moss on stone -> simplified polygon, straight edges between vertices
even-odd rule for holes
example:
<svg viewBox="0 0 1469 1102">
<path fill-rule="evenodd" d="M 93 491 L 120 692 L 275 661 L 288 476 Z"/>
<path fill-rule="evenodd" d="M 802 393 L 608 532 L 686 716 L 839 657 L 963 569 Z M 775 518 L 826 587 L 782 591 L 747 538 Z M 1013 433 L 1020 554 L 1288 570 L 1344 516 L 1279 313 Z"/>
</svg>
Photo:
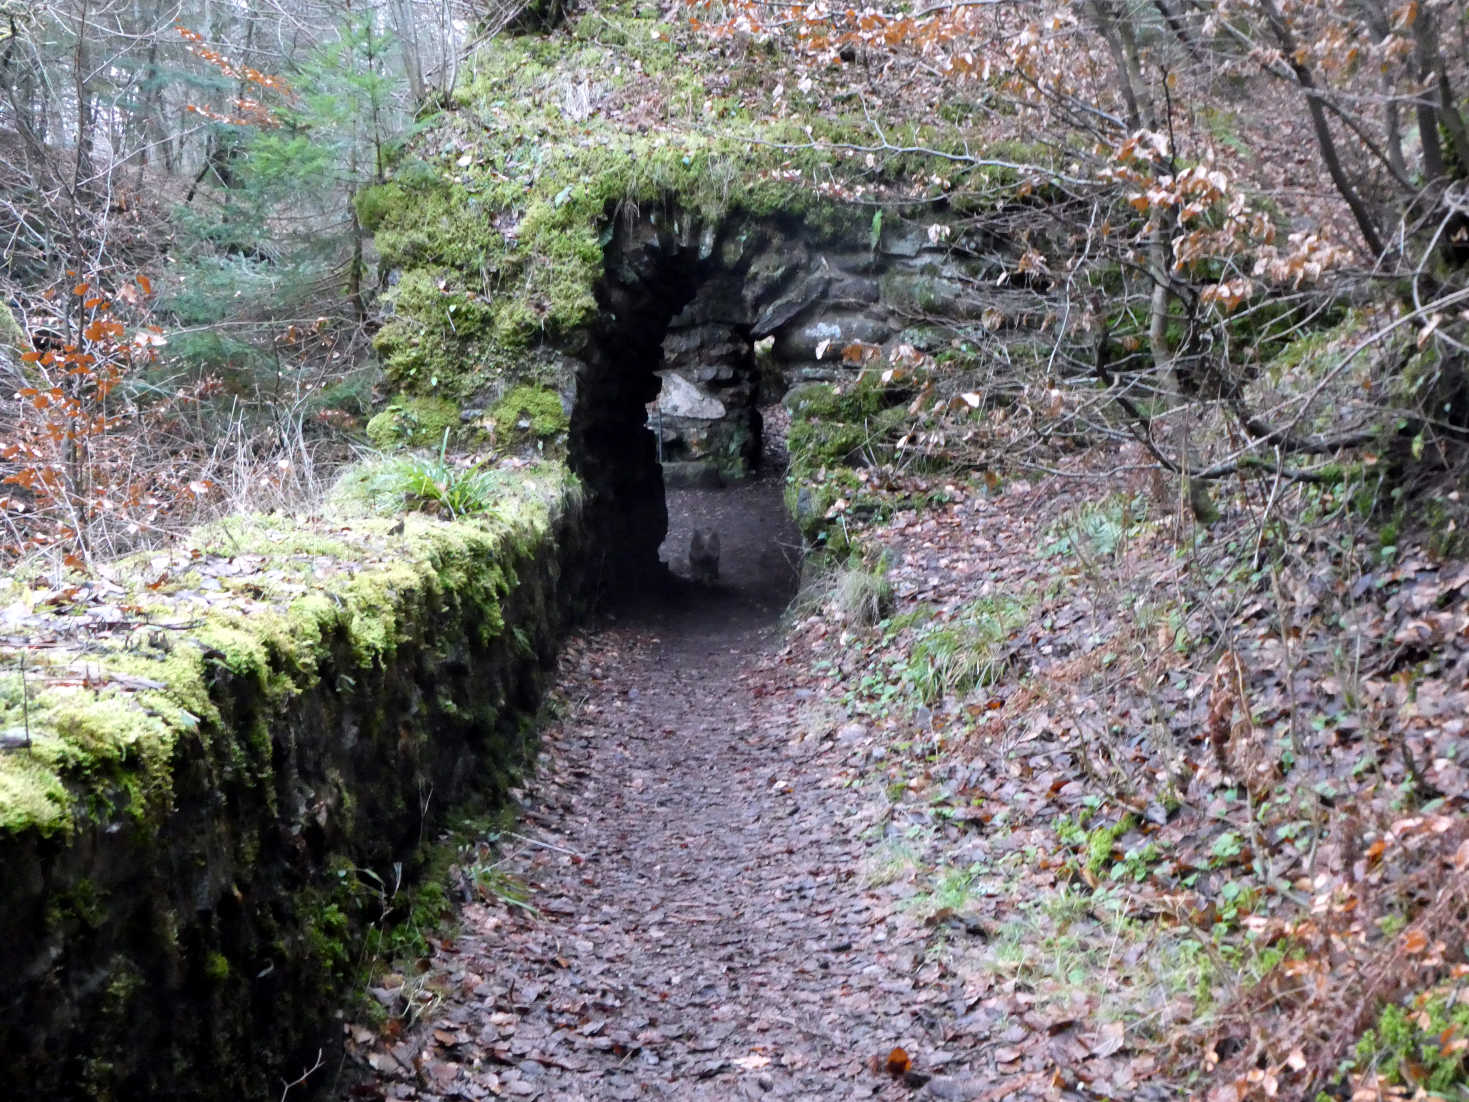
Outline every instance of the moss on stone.
<svg viewBox="0 0 1469 1102">
<path fill-rule="evenodd" d="M 103 924 L 105 917 L 106 895 L 91 879 L 83 878 L 58 894 L 54 901 L 54 922 L 61 924 L 76 923 L 89 930 L 95 930 Z"/>
<path fill-rule="evenodd" d="M 43 836 L 70 831 L 71 824 L 70 799 L 55 764 L 38 755 L 27 753 L 8 753 L 4 769 L 0 769 L 0 836 L 14 834 L 29 828 L 37 829 Z"/>
<path fill-rule="evenodd" d="M 366 429 L 369 440 L 382 451 L 404 447 L 439 446 L 444 441 L 446 433 L 451 433 L 460 423 L 458 407 L 452 402 L 443 398 L 405 395 L 395 398 L 387 407 L 368 422 Z"/>
<path fill-rule="evenodd" d="M 495 406 L 492 413 L 492 419 L 498 439 L 504 441 L 526 436 L 543 440 L 563 433 L 569 428 L 569 418 L 560 395 L 550 388 L 528 385 L 520 385 L 511 389 Z"/>
<path fill-rule="evenodd" d="M 231 970 L 228 958 L 222 953 L 215 951 L 206 954 L 203 971 L 206 979 L 214 983 L 222 983 L 230 977 Z"/>
<path fill-rule="evenodd" d="M 0 303 L 0 345 L 17 352 L 28 351 L 30 344 L 29 338 L 6 303 Z"/>
<path fill-rule="evenodd" d="M 788 438 L 790 458 L 787 503 L 810 548 L 821 548 L 832 554 L 845 554 L 851 545 L 854 527 L 889 515 L 903 496 L 875 489 L 862 468 L 891 459 L 901 438 L 911 430 L 915 416 L 907 406 L 921 379 L 909 376 L 900 384 L 891 376 L 868 371 L 846 384 L 808 383 L 792 389 L 783 400 L 792 417 Z"/>
<path fill-rule="evenodd" d="M 813 382 L 798 385 L 790 389 L 781 402 L 794 418 L 813 419 L 830 419 L 839 416 L 841 412 L 840 394 L 831 383 Z"/>
<path fill-rule="evenodd" d="M 456 186 L 451 178 L 423 162 L 411 162 L 391 182 L 359 191 L 355 204 L 364 229 L 376 234 L 377 246 L 392 267 L 441 267 L 467 272 L 490 268 L 508 252 L 506 240 L 495 230 L 484 206 L 474 195 Z"/>
<path fill-rule="evenodd" d="M 104 990 L 104 999 L 107 1005 L 119 1014 L 124 1014 L 131 996 L 144 984 L 143 977 L 135 964 L 125 956 L 118 954 L 112 958 L 110 972 Z"/>
<path fill-rule="evenodd" d="M 553 502 L 564 496 L 565 469 L 551 465 L 529 471 L 501 508 L 481 519 L 453 523 L 406 516 L 402 533 L 389 535 L 389 518 L 355 518 L 348 524 L 283 517 L 237 517 L 199 529 L 168 567 L 169 584 L 148 588 L 160 573 L 155 555 L 124 560 L 113 569 L 119 583 L 140 595 L 127 600 L 163 609 L 159 620 L 191 622 L 186 636 L 170 631 L 166 648 L 144 647 L 134 635 L 88 639 L 85 672 L 68 682 L 46 671 L 69 668 L 75 657 L 59 649 L 46 652 L 47 667 L 34 669 L 24 705 L 17 687 L 0 694 L 0 730 L 22 729 L 28 716 L 33 746 L 0 756 L 0 838 L 32 831 L 43 835 L 70 834 L 79 817 L 156 822 L 170 810 L 175 753 L 181 740 L 226 737 L 218 728 L 225 721 L 211 687 L 223 674 L 248 687 L 261 717 L 318 683 L 329 640 L 345 639 L 356 666 L 370 670 L 392 659 L 411 620 L 452 601 L 464 607 L 482 641 L 504 632 L 503 602 L 513 583 L 500 561 L 508 554 L 523 554 L 545 539 Z M 222 766 L 248 777 L 270 769 L 269 734 L 258 724 L 212 752 Z M 16 579 L 3 597 L 22 604 L 35 592 Z"/>
<path fill-rule="evenodd" d="M 351 961 L 349 936 L 351 928 L 347 915 L 340 904 L 334 900 L 323 904 L 309 915 L 305 931 L 305 944 L 311 963 L 325 971 L 335 981 L 345 980 Z"/>
<path fill-rule="evenodd" d="M 804 466 L 818 467 L 847 465 L 859 461 L 863 448 L 872 441 L 871 433 L 865 425 L 839 421 L 802 420 L 792 423 L 789 434 L 789 446 L 793 455 L 800 454 Z"/>
<path fill-rule="evenodd" d="M 842 385 L 817 382 L 802 384 L 791 389 L 782 401 L 795 418 L 823 420 L 858 421 L 905 401 L 912 387 L 900 387 L 884 382 L 878 373 L 866 372 L 852 382 Z"/>
<path fill-rule="evenodd" d="M 910 421 L 905 405 L 910 390 L 886 385 L 874 374 L 867 374 L 844 388 L 818 382 L 795 388 L 784 400 L 793 417 L 788 442 L 794 468 L 807 471 L 863 463 L 866 457 L 885 455 Z"/>
</svg>

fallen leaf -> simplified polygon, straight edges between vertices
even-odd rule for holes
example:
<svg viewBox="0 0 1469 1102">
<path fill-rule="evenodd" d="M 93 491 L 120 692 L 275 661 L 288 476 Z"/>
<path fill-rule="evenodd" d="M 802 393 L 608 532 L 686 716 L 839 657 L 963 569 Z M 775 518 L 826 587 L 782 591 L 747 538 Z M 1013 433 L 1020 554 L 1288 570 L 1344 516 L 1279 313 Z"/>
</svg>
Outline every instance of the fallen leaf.
<svg viewBox="0 0 1469 1102">
<path fill-rule="evenodd" d="M 1096 1040 L 1091 1045 L 1093 1055 L 1100 1057 L 1112 1056 L 1124 1046 L 1125 1029 L 1120 1020 L 1104 1024 L 1098 1032 Z"/>
</svg>

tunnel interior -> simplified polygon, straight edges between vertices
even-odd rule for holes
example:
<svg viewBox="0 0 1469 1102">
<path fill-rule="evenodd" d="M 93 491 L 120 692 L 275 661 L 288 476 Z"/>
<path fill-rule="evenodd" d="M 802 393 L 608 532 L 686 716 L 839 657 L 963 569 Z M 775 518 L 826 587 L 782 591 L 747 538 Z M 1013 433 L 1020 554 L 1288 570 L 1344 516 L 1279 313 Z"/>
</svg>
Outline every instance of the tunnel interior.
<svg viewBox="0 0 1469 1102">
<path fill-rule="evenodd" d="M 594 543 L 607 589 L 641 592 L 687 574 L 687 536 L 693 525 L 721 530 L 726 585 L 757 582 L 742 569 L 747 557 L 760 551 L 746 546 L 752 528 L 743 514 L 763 495 L 779 500 L 781 471 L 768 461 L 759 402 L 779 397 L 779 384 L 760 377 L 747 286 L 750 236 L 729 244 L 713 229 L 662 210 L 614 218 L 605 274 L 596 291 L 600 312 L 578 354 L 577 396 L 571 418 L 570 463 L 587 488 Z M 769 502 L 761 501 L 759 529 L 770 529 Z M 754 489 L 745 485 L 757 474 L 767 480 Z M 778 533 L 790 545 L 793 530 Z M 675 509 L 670 539 L 670 501 Z"/>
<path fill-rule="evenodd" d="M 658 583 L 662 572 L 657 553 L 666 533 L 668 517 L 657 439 L 647 426 L 647 406 L 659 395 L 663 337 L 672 317 L 694 296 L 704 264 L 679 250 L 645 249 L 642 257 L 630 256 L 627 245 L 608 252 L 629 262 L 612 265 L 596 290 L 600 311 L 581 351 L 577 395 L 570 423 L 570 463 L 587 488 L 595 554 L 608 586 L 642 588 Z"/>
<path fill-rule="evenodd" d="M 789 421 L 776 404 L 787 391 L 823 383 L 845 386 L 870 363 L 964 347 L 1026 342 L 1035 295 L 1008 287 L 1011 264 L 981 229 L 896 215 L 866 229 L 837 219 L 812 225 L 794 215 L 729 213 L 707 219 L 666 202 L 609 209 L 595 319 L 566 350 L 577 372 L 568 446 L 570 464 L 586 489 L 588 526 L 604 590 L 634 590 L 663 583 L 686 562 L 688 531 L 721 510 L 689 493 L 729 493 L 752 482 L 778 494 L 784 469 L 778 429 Z M 796 540 L 783 511 L 775 519 L 762 508 L 741 517 L 724 508 L 726 546 L 764 530 L 767 544 Z M 983 315 L 975 319 L 973 287 L 987 286 Z M 768 424 L 761 410 L 783 415 Z"/>
</svg>

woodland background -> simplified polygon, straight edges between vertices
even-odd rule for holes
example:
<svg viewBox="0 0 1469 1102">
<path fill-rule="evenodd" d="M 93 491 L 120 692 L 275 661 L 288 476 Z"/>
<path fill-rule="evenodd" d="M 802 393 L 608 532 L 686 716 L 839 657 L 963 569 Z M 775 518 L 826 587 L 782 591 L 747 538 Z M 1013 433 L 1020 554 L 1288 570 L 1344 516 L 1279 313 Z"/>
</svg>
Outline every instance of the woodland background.
<svg viewBox="0 0 1469 1102">
<path fill-rule="evenodd" d="M 814 685 L 889 736 L 900 701 L 921 702 L 908 758 L 883 758 L 895 796 L 926 805 L 934 847 L 1016 826 L 1046 852 L 1004 898 L 1049 901 L 1026 915 L 1017 950 L 1061 943 L 1085 968 L 1122 940 L 1173 983 L 1125 992 L 1152 1064 L 1208 1078 L 1223 1098 L 1462 1091 L 1469 1027 L 1459 990 L 1469 918 L 1469 778 L 1461 766 L 1469 685 L 1462 463 L 1469 420 L 1469 19 L 1456 0 L 1086 0 L 1058 4 L 977 0 L 879 9 L 793 3 L 589 4 L 584 10 L 433 2 L 250 4 L 75 1 L 0 5 L 0 275 L 7 304 L 0 386 L 0 553 L 77 570 L 228 509 L 309 505 L 359 441 L 380 375 L 371 343 L 391 284 L 358 217 L 360 195 L 412 161 L 452 178 L 461 151 L 434 136 L 469 101 L 460 77 L 497 36 L 543 35 L 545 57 L 576 39 L 642 64 L 641 50 L 678 50 L 675 76 L 558 73 L 559 120 L 497 118 L 522 144 L 595 140 L 601 126 L 642 136 L 720 133 L 736 176 L 810 170 L 811 189 L 863 212 L 880 238 L 884 209 L 942 209 L 1020 255 L 1005 283 L 1036 295 L 1040 339 L 875 366 L 904 376 L 903 417 L 854 464 L 864 493 L 891 498 L 885 539 L 941 547 L 950 574 L 985 571 L 1015 599 L 986 602 L 865 561 L 848 568 L 829 608 L 797 625 L 826 664 Z M 1064 475 L 1098 492 L 1082 503 L 1055 492 L 983 547 L 958 513 L 919 509 Z M 973 877 L 941 854 L 927 863 L 937 924 L 976 902 Z M 1009 978 L 1038 1004 L 1055 991 L 1028 957 Z M 989 286 L 972 284 L 960 305 L 987 327 Z M 1114 1046 L 1087 1059 L 1143 1058 Z M 892 615 L 924 593 L 921 616 Z M 542 169 L 526 154 L 527 196 Z"/>
<path fill-rule="evenodd" d="M 963 0 L 915 10 L 700 2 L 661 13 L 687 50 L 703 50 L 710 93 L 729 91 L 747 115 L 723 128 L 759 148 L 761 123 L 861 112 L 870 124 L 857 140 L 810 141 L 834 161 L 832 195 L 867 204 L 900 198 L 986 212 L 987 230 L 1037 242 L 1026 258 L 1032 282 L 1058 291 L 1054 346 L 1040 363 L 990 383 L 1021 393 L 1062 380 L 1104 381 L 1101 395 L 1064 385 L 1068 432 L 1142 439 L 1160 468 L 1181 473 L 1203 515 L 1207 485 L 1251 466 L 1310 481 L 1340 472 L 1307 469 L 1352 448 L 1440 469 L 1463 424 L 1469 140 L 1464 89 L 1469 33 L 1459 4 L 1352 0 L 1034 4 Z M 353 206 L 453 104 L 460 67 L 495 34 L 553 26 L 560 7 L 439 2 L 165 3 L 89 1 L 9 4 L 0 12 L 0 205 L 8 336 L 2 515 L 12 555 L 44 546 L 118 549 L 253 490 L 310 491 L 314 449 L 333 446 L 371 404 L 373 299 L 382 281 Z M 1339 366 L 1324 377 L 1260 369 L 1299 335 L 1342 344 Z M 655 129 L 702 123 L 661 106 Z M 991 164 L 1012 169 L 988 190 L 975 168 Z"/>
<path fill-rule="evenodd" d="M 373 379 L 368 301 L 376 287 L 352 204 L 358 189 L 384 178 L 390 153 L 447 94 L 472 35 L 487 33 L 484 10 L 446 2 L 347 3 L 13 3 L 0 10 L 0 196 L 9 353 L 5 357 L 3 540 L 12 556 L 51 546 L 81 557 L 136 545 L 211 512 L 308 500 L 317 490 L 322 455 L 343 456 L 344 434 L 370 405 Z"/>
</svg>

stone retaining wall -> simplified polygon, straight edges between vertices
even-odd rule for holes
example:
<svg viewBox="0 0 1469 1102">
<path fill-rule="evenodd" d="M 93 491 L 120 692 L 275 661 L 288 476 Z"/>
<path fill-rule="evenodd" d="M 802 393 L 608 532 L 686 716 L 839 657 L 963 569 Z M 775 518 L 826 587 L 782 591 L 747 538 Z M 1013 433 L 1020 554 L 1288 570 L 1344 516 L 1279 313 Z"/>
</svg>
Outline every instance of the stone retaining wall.
<svg viewBox="0 0 1469 1102">
<path fill-rule="evenodd" d="M 419 849 L 452 807 L 497 798 L 525 751 L 531 716 L 577 587 L 583 553 L 578 500 L 558 481 L 493 521 L 447 523 L 412 515 L 396 528 L 388 520 L 239 522 L 200 535 L 190 548 L 122 563 L 103 613 L 79 591 L 52 606 L 32 588 L 6 594 L 25 608 L 28 667 L 18 678 L 19 646 L 0 647 L 0 721 L 7 749 L 0 753 L 0 969 L 6 977 L 0 1022 L 8 1097 L 23 1099 L 272 1099 L 321 1056 L 327 1076 L 343 1030 L 338 1011 L 364 974 L 364 935 L 403 915 Z"/>
</svg>

